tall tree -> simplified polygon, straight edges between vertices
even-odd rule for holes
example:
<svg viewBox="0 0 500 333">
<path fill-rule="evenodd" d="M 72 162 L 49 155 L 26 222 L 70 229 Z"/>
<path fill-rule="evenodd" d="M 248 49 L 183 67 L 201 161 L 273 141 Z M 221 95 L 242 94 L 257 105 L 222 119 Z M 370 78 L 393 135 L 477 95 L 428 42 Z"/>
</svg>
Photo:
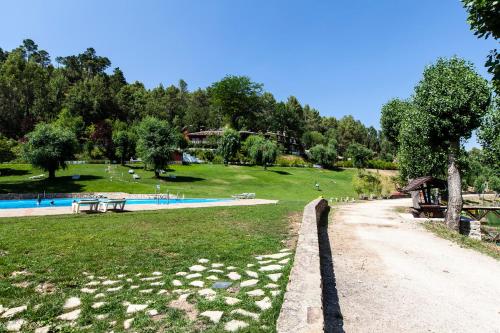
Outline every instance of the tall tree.
<svg viewBox="0 0 500 333">
<path fill-rule="evenodd" d="M 448 207 L 446 217 L 446 221 L 449 227 L 458 228 L 463 201 L 461 193 L 461 176 L 458 161 L 461 140 L 469 138 L 473 130 L 478 127 L 489 106 L 491 93 L 487 81 L 475 72 L 472 64 L 458 58 L 445 59 L 440 57 L 437 62 L 424 70 L 423 78 L 415 88 L 415 103 L 421 112 L 425 113 L 429 120 L 428 124 L 432 126 L 430 142 L 433 146 L 446 152 L 448 159 Z"/>
<path fill-rule="evenodd" d="M 223 158 L 225 164 L 227 164 L 235 158 L 237 153 L 241 146 L 240 137 L 239 133 L 232 129 L 226 129 L 223 134 L 219 141 L 218 148 L 218 152 Z"/>
<path fill-rule="evenodd" d="M 167 121 L 148 116 L 142 120 L 138 127 L 138 135 L 137 152 L 143 161 L 154 169 L 155 177 L 160 177 L 160 170 L 166 167 L 171 158 L 171 154 L 176 148 L 178 144 L 178 137 L 174 129 L 169 125 Z"/>
<path fill-rule="evenodd" d="M 380 123 L 381 121 L 382 132 L 387 141 L 391 143 L 394 148 L 394 152 L 396 151 L 399 145 L 398 138 L 400 131 L 401 123 L 403 118 L 411 109 L 415 107 L 411 101 L 396 99 L 392 99 L 382 106 L 381 116 Z"/>
<path fill-rule="evenodd" d="M 34 166 L 43 169 L 49 173 L 49 179 L 55 179 L 55 171 L 61 168 L 66 168 L 66 161 L 72 158 L 77 146 L 76 137 L 71 131 L 54 125 L 41 123 L 35 127 L 34 131 L 28 134 L 27 141 L 23 147 L 26 159 Z"/>
</svg>

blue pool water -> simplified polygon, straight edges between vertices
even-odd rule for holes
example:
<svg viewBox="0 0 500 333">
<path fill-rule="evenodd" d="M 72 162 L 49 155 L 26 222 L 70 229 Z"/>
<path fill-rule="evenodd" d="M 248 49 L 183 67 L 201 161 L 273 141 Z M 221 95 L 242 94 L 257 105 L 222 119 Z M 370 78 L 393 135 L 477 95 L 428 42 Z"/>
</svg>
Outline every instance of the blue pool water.
<svg viewBox="0 0 500 333">
<path fill-rule="evenodd" d="M 36 199 L 10 200 L 0 200 L 0 209 L 30 208 L 34 208 L 49 207 L 53 206 L 57 207 L 70 207 L 74 199 L 78 201 L 81 199 L 65 198 L 57 198 L 53 199 L 43 199 L 39 206 Z M 208 202 L 221 202 L 230 201 L 233 199 L 205 199 L 190 198 L 186 199 L 169 199 L 171 200 L 163 199 L 159 200 L 151 199 L 126 199 L 126 205 L 147 204 L 158 204 L 162 205 L 171 204 L 205 203 Z M 51 203 L 53 200 L 53 205 Z"/>
</svg>

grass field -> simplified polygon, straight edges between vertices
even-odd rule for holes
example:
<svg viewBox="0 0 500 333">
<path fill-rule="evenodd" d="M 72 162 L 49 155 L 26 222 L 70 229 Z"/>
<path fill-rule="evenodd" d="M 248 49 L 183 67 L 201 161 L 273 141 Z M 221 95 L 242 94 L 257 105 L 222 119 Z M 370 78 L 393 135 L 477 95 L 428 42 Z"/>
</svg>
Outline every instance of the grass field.
<svg viewBox="0 0 500 333">
<path fill-rule="evenodd" d="M 80 331 L 92 332 L 123 331 L 126 319 L 133 319 L 131 331 L 142 332 L 221 332 L 228 321 L 238 319 L 250 325 L 239 332 L 274 332 L 291 262 L 283 263 L 282 276 L 275 283 L 280 295 L 265 288 L 271 281 L 264 272 L 260 272 L 255 255 L 276 253 L 285 247 L 293 234 L 290 230 L 293 221 L 297 221 L 304 204 L 320 195 L 327 197 L 354 195 L 350 183 L 354 171 L 332 171 L 296 168 L 271 168 L 266 171 L 258 167 L 207 165 L 173 166 L 169 173 L 177 175 L 175 179 L 154 180 L 152 172 L 136 169 L 142 180 L 133 183 L 126 167 L 117 166 L 112 172 L 112 181 L 105 165 L 78 165 L 57 173 L 58 177 L 53 184 L 47 180 L 27 180 L 30 175 L 43 173 L 24 165 L 2 165 L 0 169 L 0 192 L 42 192 L 119 191 L 131 193 L 154 193 L 155 184 L 161 183 L 161 192 L 179 193 L 189 197 L 228 197 L 234 193 L 255 192 L 258 198 L 279 199 L 279 204 L 260 206 L 148 211 L 143 212 L 90 215 L 11 218 L 0 219 L 0 304 L 7 308 L 28 305 L 25 311 L 7 319 L 0 318 L 0 332 L 5 331 L 8 320 L 25 319 L 23 330 L 32 332 L 35 327 L 49 326 L 65 332 Z M 218 291 L 215 300 L 208 301 L 191 287 L 185 277 L 176 277 L 175 272 L 186 271 L 201 258 L 210 259 L 209 263 L 223 263 L 234 268 L 218 275 L 221 280 L 228 280 L 227 273 L 233 271 L 241 275 L 241 280 L 251 279 L 244 271 L 249 269 L 259 273 L 258 282 L 254 287 Z M 200 316 L 195 320 L 187 320 L 188 312 L 172 308 L 169 304 L 180 296 L 174 292 L 175 287 L 185 295 L 190 293 L 187 304 L 195 304 L 198 314 L 206 310 L 224 311 L 220 324 L 216 324 Z M 81 301 L 79 318 L 71 323 L 56 318 L 64 312 L 63 303 L 70 297 L 78 297 Z M 127 314 L 125 302 L 146 305 L 160 314 L 153 316 L 143 311 L 133 315 Z M 109 293 L 103 285 L 105 279 L 117 282 L 123 289 Z M 258 308 L 255 301 L 269 296 L 273 306 L 265 311 Z M 241 314 L 231 314 L 237 307 L 260 315 L 257 321 Z M 249 297 L 246 292 L 257 288 L 264 290 L 266 294 L 258 298 Z M 230 306 L 223 301 L 226 295 L 240 299 L 240 303 Z M 210 287 L 206 272 L 202 272 L 205 289 Z M 71 174 L 81 174 L 81 180 L 71 181 Z M 35 291 L 41 285 L 55 290 Z M 182 282 L 183 286 L 171 285 L 176 278 Z M 105 304 L 98 308 L 91 307 L 102 300 Z M 85 288 L 96 289 L 93 293 L 84 292 Z M 313 187 L 317 181 L 320 185 L 320 192 Z M 152 272 L 162 272 L 160 277 L 152 276 Z M 106 294 L 104 298 L 94 299 L 100 293 Z M 88 281 L 99 285 L 87 287 Z M 277 264 L 279 260 L 271 260 L 271 264 Z M 156 282 L 147 282 L 151 277 Z M 157 293 L 168 289 L 168 293 Z M 246 265 L 256 265 L 253 269 Z"/>
</svg>

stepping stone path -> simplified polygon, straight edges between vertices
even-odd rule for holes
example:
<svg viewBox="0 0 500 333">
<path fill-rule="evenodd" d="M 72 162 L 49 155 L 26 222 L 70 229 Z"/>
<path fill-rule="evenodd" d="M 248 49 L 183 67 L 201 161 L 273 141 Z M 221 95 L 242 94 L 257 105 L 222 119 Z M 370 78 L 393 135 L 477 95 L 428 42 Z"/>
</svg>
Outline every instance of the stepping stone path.
<svg viewBox="0 0 500 333">
<path fill-rule="evenodd" d="M 255 329 L 266 331 L 259 322 L 264 312 L 272 308 L 274 298 L 281 294 L 283 282 L 279 284 L 284 268 L 292 261 L 292 252 L 287 248 L 276 253 L 257 256 L 250 258 L 249 262 L 238 267 L 219 262 L 212 263 L 208 258 L 197 259 L 193 265 L 171 275 L 158 271 L 147 273 L 125 273 L 106 276 L 95 276 L 88 272 L 83 272 L 86 281 L 75 289 L 78 294 L 65 300 L 60 313 L 54 319 L 54 323 L 43 327 L 37 327 L 37 323 L 29 323 L 22 315 L 28 308 L 28 304 L 6 309 L 0 304 L 0 326 L 4 326 L 9 331 L 18 331 L 29 328 L 36 333 L 43 333 L 71 327 L 77 331 L 81 329 L 90 331 L 94 329 L 91 322 L 86 323 L 87 326 L 79 326 L 78 319 L 82 316 L 109 326 L 109 331 L 118 330 L 133 330 L 134 320 L 140 316 L 148 315 L 153 321 L 161 321 L 169 315 L 163 311 L 151 308 L 160 302 L 170 307 L 183 312 L 190 321 L 205 320 L 205 325 L 219 324 L 224 317 L 223 329 L 228 332 L 235 332 L 255 324 Z M 117 322 L 113 311 L 109 313 L 102 313 L 106 306 L 114 303 L 108 297 L 116 298 L 123 296 L 131 301 L 121 301 L 126 317 Z M 209 301 L 204 303 L 204 311 L 199 314 L 196 302 Z M 31 275 L 27 271 L 13 272 L 11 276 Z M 230 307 L 226 311 L 217 308 L 222 302 Z M 35 311 L 44 304 L 31 305 Z M 55 285 L 51 284 L 51 291 L 57 290 Z M 254 302 L 242 302 L 252 297 Z M 53 292 L 39 291 L 47 295 Z M 89 315 L 89 309 L 94 312 Z"/>
</svg>

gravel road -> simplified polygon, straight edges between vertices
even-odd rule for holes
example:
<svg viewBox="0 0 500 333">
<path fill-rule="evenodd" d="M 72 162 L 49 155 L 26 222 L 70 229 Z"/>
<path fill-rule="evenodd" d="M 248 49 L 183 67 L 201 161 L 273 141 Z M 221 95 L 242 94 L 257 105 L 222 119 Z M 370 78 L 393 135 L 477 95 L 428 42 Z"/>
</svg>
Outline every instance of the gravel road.
<svg viewBox="0 0 500 333">
<path fill-rule="evenodd" d="M 345 332 L 500 332 L 500 262 L 473 250 L 461 248 L 454 243 L 440 238 L 425 230 L 419 223 L 405 220 L 394 210 L 396 206 L 410 206 L 409 199 L 362 202 L 334 208 L 328 230 L 341 313 Z"/>
</svg>

